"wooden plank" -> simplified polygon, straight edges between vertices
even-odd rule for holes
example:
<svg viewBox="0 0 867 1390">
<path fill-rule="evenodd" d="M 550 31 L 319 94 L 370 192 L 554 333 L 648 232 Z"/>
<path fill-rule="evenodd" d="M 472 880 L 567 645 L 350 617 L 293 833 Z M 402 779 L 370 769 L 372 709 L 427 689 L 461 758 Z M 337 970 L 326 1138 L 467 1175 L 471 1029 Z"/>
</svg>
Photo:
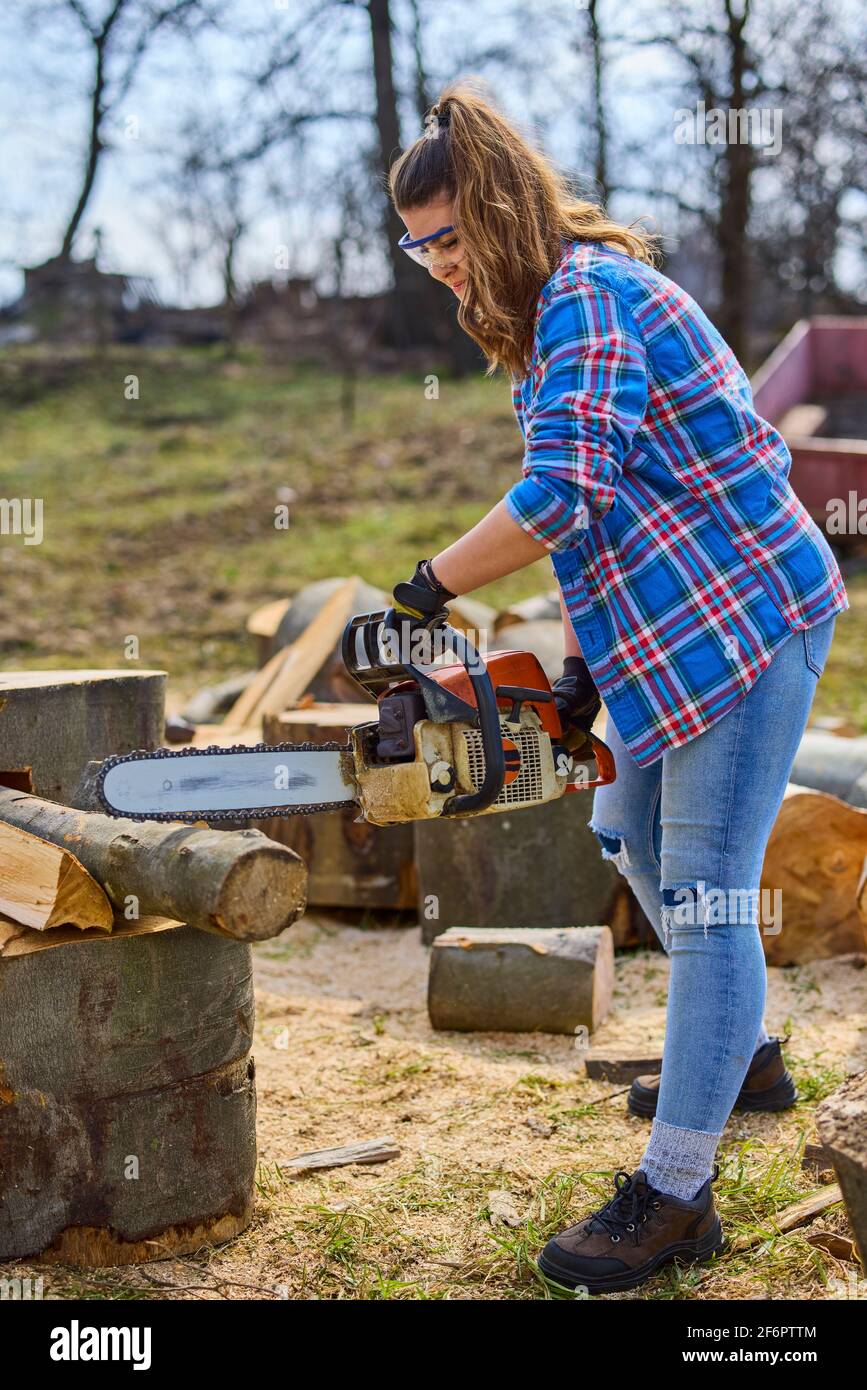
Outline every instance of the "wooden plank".
<svg viewBox="0 0 867 1390">
<path fill-rule="evenodd" d="M 390 1161 L 400 1156 L 401 1150 L 395 1140 L 389 1136 L 359 1141 L 342 1146 L 307 1152 L 285 1159 L 278 1160 L 277 1165 L 281 1171 L 308 1171 L 326 1169 L 353 1164 L 369 1164 Z"/>
<path fill-rule="evenodd" d="M 768 1219 L 770 1230 L 766 1227 L 742 1234 L 733 1241 L 731 1249 L 738 1251 L 748 1249 L 764 1240 L 773 1239 L 775 1235 L 783 1234 L 805 1223 L 843 1200 L 841 1189 L 837 1183 L 824 1187 L 809 1195 Z"/>
</svg>

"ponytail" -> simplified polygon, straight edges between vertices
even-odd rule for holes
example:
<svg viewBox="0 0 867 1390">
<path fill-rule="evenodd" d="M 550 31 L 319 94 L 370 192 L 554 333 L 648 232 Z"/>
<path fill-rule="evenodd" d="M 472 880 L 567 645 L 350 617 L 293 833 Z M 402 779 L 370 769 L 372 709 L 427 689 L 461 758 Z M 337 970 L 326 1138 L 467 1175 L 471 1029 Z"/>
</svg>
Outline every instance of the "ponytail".
<svg viewBox="0 0 867 1390">
<path fill-rule="evenodd" d="M 529 144 L 516 126 L 497 110 L 478 81 L 466 79 L 447 85 L 425 119 L 425 132 L 391 165 L 388 188 L 397 211 L 411 210 L 448 197 L 453 205 L 453 222 L 467 249 L 468 279 L 458 310 L 458 323 L 486 352 L 489 376 L 501 365 L 513 377 L 526 375 L 531 360 L 535 311 L 538 295 L 560 261 L 563 241 L 603 242 L 650 265 L 658 258 L 654 237 L 637 225 L 625 226 L 609 219 L 601 205 L 577 198 L 568 182 L 549 158 Z"/>
</svg>

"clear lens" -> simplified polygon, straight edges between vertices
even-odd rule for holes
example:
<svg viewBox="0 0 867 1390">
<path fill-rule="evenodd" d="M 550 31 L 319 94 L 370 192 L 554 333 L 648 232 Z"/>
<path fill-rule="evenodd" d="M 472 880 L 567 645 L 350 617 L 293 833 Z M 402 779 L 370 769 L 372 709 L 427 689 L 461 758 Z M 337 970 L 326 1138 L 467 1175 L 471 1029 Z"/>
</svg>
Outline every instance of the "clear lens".
<svg viewBox="0 0 867 1390">
<path fill-rule="evenodd" d="M 410 257 L 419 264 L 429 269 L 435 266 L 447 268 L 456 264 L 460 261 L 462 254 L 462 249 L 459 238 L 451 234 L 437 242 L 415 247 L 407 247 L 403 248 Z"/>
</svg>

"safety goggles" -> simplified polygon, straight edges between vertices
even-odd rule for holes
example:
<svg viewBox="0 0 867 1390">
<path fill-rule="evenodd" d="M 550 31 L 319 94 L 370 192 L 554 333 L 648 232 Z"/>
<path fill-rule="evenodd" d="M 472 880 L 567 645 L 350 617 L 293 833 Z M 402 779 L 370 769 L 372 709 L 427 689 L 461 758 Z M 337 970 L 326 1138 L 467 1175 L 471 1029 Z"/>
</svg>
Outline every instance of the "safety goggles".
<svg viewBox="0 0 867 1390">
<path fill-rule="evenodd" d="M 411 240 L 407 231 L 400 239 L 397 245 L 417 263 L 430 269 L 434 266 L 448 267 L 457 264 L 463 253 L 460 243 L 456 240 L 450 247 L 436 246 L 432 244 L 440 238 L 454 232 L 454 227 L 450 225 L 441 228 L 427 236 Z"/>
</svg>

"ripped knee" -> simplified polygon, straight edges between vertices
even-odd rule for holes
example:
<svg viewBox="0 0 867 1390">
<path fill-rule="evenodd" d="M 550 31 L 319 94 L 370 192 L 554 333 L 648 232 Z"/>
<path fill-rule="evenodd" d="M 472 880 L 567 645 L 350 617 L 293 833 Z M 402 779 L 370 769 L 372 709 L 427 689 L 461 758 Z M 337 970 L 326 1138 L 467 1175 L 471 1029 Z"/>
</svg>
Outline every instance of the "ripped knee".
<svg viewBox="0 0 867 1390">
<path fill-rule="evenodd" d="M 702 924 L 705 940 L 708 936 L 707 925 L 743 925 L 754 926 L 758 924 L 758 890 L 709 888 L 703 880 L 661 888 L 662 901 L 661 922 L 663 933 L 663 943 L 667 945 L 672 927 L 691 927 Z"/>
<path fill-rule="evenodd" d="M 625 874 L 625 870 L 630 866 L 630 859 L 625 840 L 622 836 L 607 828 L 599 827 L 591 822 L 590 827 L 600 844 L 602 858 L 612 862 L 620 873 Z"/>
</svg>

